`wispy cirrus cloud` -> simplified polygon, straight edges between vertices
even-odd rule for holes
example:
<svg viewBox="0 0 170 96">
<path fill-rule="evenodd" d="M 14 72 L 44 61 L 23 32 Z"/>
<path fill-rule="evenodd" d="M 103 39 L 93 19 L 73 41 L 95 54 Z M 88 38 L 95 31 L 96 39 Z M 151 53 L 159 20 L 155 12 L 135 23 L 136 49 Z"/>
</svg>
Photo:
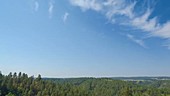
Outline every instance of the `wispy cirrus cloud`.
<svg viewBox="0 0 170 96">
<path fill-rule="evenodd" d="M 70 13 L 66 12 L 65 13 L 63 17 L 63 22 L 65 23 L 68 18 L 69 14 Z"/>
<path fill-rule="evenodd" d="M 137 44 L 144 48 L 148 48 L 145 44 L 143 40 L 135 38 L 133 35 L 129 34 L 125 35 L 132 41 Z"/>
<path fill-rule="evenodd" d="M 49 0 L 48 3 L 49 1 L 48 6 L 48 15 L 50 19 L 52 18 L 54 9 L 54 4 L 55 4 L 54 0 Z M 40 4 L 38 0 L 33 0 L 32 3 L 33 1 L 33 5 L 31 6 L 33 9 L 33 11 L 37 12 L 39 9 Z"/>
<path fill-rule="evenodd" d="M 49 1 L 48 14 L 49 12 L 49 18 L 52 18 L 53 13 L 54 9 L 54 1 Z"/>
<path fill-rule="evenodd" d="M 122 25 L 134 27 L 133 28 L 139 29 L 143 31 L 148 33 L 150 37 L 157 37 L 168 40 L 170 39 L 170 21 L 168 21 L 162 24 L 163 23 L 159 23 L 159 19 L 156 16 L 151 18 L 152 13 L 154 9 L 152 5 L 156 4 L 154 0 L 148 0 L 150 1 L 144 0 L 144 2 L 143 7 L 140 9 L 144 9 L 140 11 L 138 9 L 136 12 L 136 7 L 138 7 L 137 3 L 140 1 L 133 0 L 135 1 L 129 0 L 70 0 L 71 4 L 75 6 L 79 6 L 83 11 L 88 10 L 93 10 L 99 12 L 103 14 L 107 17 L 110 22 Z M 139 40 L 133 40 L 135 39 L 131 37 L 133 36 L 128 35 L 131 39 L 132 40 L 141 45 L 142 45 L 141 41 Z M 169 47 L 170 47 L 170 43 L 168 44 L 165 45 Z"/>
<path fill-rule="evenodd" d="M 73 5 L 78 6 L 82 8 L 82 10 L 85 10 L 83 11 L 90 9 L 97 11 L 99 11 L 103 8 L 102 7 L 98 1 L 94 0 L 70 0 Z"/>
<path fill-rule="evenodd" d="M 34 1 L 34 7 L 33 5 L 34 11 L 38 11 L 39 9 L 39 2 L 38 1 Z"/>
</svg>

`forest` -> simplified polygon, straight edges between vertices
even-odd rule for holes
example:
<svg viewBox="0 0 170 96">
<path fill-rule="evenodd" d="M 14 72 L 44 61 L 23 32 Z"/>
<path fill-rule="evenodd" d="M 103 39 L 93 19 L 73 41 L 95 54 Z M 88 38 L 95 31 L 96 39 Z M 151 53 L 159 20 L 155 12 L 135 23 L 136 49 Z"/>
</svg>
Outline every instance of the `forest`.
<svg viewBox="0 0 170 96">
<path fill-rule="evenodd" d="M 35 78 L 34 76 L 28 76 L 27 74 L 19 72 L 20 73 L 11 73 L 11 72 L 7 75 L 3 75 L 0 71 L 0 96 L 170 96 L 170 80 L 162 80 L 142 81 L 133 81 L 115 80 L 111 78 L 42 78 L 40 74 L 39 76 Z"/>
</svg>

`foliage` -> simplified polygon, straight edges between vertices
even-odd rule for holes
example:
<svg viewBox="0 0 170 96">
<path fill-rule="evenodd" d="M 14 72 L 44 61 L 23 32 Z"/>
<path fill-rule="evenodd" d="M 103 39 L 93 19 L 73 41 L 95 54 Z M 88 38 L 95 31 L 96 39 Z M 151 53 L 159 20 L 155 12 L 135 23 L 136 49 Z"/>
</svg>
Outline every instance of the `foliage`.
<svg viewBox="0 0 170 96">
<path fill-rule="evenodd" d="M 40 74 L 37 78 L 32 77 L 34 76 L 28 77 L 28 75 L 24 73 L 18 73 L 20 74 L 14 73 L 15 74 L 10 73 L 6 76 L 0 73 L 0 96 L 166 96 L 170 95 L 170 81 L 167 80 L 163 81 L 154 81 L 151 83 L 147 85 L 138 84 L 135 82 L 125 81 L 119 80 L 115 80 L 108 78 L 84 78 L 56 79 L 42 79 Z"/>
</svg>

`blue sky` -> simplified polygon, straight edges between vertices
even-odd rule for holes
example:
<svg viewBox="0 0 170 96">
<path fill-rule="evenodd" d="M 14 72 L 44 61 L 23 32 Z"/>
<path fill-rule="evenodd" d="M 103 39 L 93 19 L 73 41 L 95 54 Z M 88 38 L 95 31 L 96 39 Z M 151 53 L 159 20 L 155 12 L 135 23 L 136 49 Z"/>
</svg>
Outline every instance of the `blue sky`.
<svg viewBox="0 0 170 96">
<path fill-rule="evenodd" d="M 94 0 L 2 0 L 0 3 L 0 13 L 1 11 L 0 20 L 0 69 L 2 73 L 7 74 L 10 72 L 24 72 L 30 75 L 35 75 L 40 74 L 44 77 L 92 77 L 104 77 L 109 76 L 113 77 L 118 76 L 170 76 L 170 22 L 170 0 Z"/>
</svg>

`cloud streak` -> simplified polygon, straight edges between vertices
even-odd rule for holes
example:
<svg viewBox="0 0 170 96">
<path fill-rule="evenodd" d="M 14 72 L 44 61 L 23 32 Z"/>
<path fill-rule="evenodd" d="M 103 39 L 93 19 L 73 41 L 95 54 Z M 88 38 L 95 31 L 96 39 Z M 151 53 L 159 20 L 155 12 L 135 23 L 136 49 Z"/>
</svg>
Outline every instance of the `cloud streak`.
<svg viewBox="0 0 170 96">
<path fill-rule="evenodd" d="M 93 10 L 99 12 L 103 14 L 108 18 L 110 22 L 122 25 L 134 27 L 133 28 L 139 29 L 142 31 L 147 32 L 150 36 L 151 37 L 157 37 L 168 40 L 170 39 L 170 21 L 167 21 L 167 22 L 163 24 L 159 23 L 159 19 L 155 16 L 155 17 L 150 18 L 154 9 L 155 8 L 151 8 L 153 3 L 153 6 L 155 2 L 152 1 L 154 0 L 149 1 L 145 1 L 145 2 L 142 9 L 141 7 L 141 11 L 136 11 L 136 9 L 134 8 L 138 7 L 137 3 L 138 3 L 137 1 L 119 0 L 70 0 L 71 4 L 75 6 L 79 6 L 83 11 L 88 10 Z M 134 40 L 131 35 L 128 35 L 129 38 L 142 46 L 143 46 L 142 42 L 139 40 Z M 170 43 L 166 45 L 169 47 L 170 47 Z M 123 18 L 123 20 L 121 19 L 120 18 Z M 119 18 L 117 18 L 118 16 Z"/>
<path fill-rule="evenodd" d="M 73 5 L 78 6 L 82 8 L 82 10 L 85 10 L 83 11 L 90 9 L 97 11 L 99 11 L 103 8 L 102 7 L 99 2 L 98 2 L 95 0 L 70 0 L 70 1 Z"/>
<path fill-rule="evenodd" d="M 54 7 L 54 3 L 55 2 L 51 1 L 49 3 L 48 14 L 49 12 L 49 18 L 52 18 Z"/>
<path fill-rule="evenodd" d="M 34 11 L 38 11 L 39 9 L 39 2 L 38 1 L 34 1 Z"/>
<path fill-rule="evenodd" d="M 130 34 L 125 35 L 132 41 L 137 44 L 144 48 L 148 48 L 147 47 L 144 42 L 143 40 L 137 39 L 132 35 Z"/>
<path fill-rule="evenodd" d="M 66 12 L 65 13 L 63 17 L 63 22 L 65 23 L 68 18 L 69 14 L 70 13 Z"/>
</svg>

